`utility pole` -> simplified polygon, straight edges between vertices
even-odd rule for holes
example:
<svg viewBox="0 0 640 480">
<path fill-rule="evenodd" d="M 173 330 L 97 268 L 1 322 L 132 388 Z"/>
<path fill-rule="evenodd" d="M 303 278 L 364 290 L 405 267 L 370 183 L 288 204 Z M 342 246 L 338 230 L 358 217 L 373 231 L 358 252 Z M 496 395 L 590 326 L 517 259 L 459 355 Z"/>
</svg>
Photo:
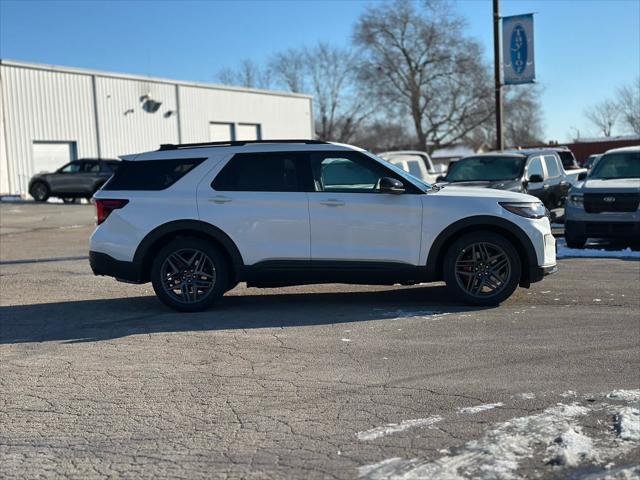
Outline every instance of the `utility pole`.
<svg viewBox="0 0 640 480">
<path fill-rule="evenodd" d="M 494 63 L 495 85 L 495 100 L 496 122 L 496 150 L 501 151 L 504 147 L 503 130 L 502 119 L 503 115 L 502 96 L 501 90 L 502 86 L 500 78 L 501 69 L 500 62 L 501 55 L 500 32 L 500 23 L 499 0 L 493 0 L 493 20 L 494 42 Z"/>
</svg>

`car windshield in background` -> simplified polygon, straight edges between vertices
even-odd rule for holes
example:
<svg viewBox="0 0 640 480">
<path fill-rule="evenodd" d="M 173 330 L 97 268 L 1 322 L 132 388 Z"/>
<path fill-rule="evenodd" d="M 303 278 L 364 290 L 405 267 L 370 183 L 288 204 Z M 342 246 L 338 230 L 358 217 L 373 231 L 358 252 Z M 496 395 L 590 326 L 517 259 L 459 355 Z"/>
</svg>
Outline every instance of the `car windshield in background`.
<svg viewBox="0 0 640 480">
<path fill-rule="evenodd" d="M 569 168 L 574 167 L 576 166 L 574 157 L 572 153 L 568 151 L 557 151 L 558 155 L 559 155 L 564 168 Z"/>
<path fill-rule="evenodd" d="M 433 187 L 428 183 L 406 171 L 391 162 L 369 152 L 363 152 L 368 156 L 382 162 L 388 168 L 392 169 L 396 173 L 402 177 L 410 179 L 413 183 L 422 188 L 426 191 Z"/>
<path fill-rule="evenodd" d="M 624 153 L 613 153 L 603 156 L 597 163 L 590 177 L 596 179 L 609 179 L 632 178 L 640 178 L 640 153 L 636 152 L 626 152 Z"/>
<path fill-rule="evenodd" d="M 446 179 L 449 182 L 482 181 L 495 181 L 516 179 L 521 176 L 524 168 L 525 157 L 485 156 L 481 157 L 471 157 L 460 160 L 450 166 Z"/>
</svg>

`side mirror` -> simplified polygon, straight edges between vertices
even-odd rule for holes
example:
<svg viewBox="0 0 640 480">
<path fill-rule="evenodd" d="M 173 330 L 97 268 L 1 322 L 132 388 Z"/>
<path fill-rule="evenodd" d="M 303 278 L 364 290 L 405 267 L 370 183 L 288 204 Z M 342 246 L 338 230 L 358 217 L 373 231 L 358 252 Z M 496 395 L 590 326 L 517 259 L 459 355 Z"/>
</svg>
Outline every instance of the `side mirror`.
<svg viewBox="0 0 640 480">
<path fill-rule="evenodd" d="M 436 177 L 436 183 L 442 182 L 445 178 L 445 176 L 444 175 L 440 175 Z"/>
<path fill-rule="evenodd" d="M 582 172 L 577 176 L 578 181 L 582 181 L 586 179 L 587 177 L 587 172 Z"/>
<path fill-rule="evenodd" d="M 534 174 L 530 176 L 528 180 L 529 183 L 542 183 L 544 180 L 542 176 L 538 174 Z"/>
<path fill-rule="evenodd" d="M 379 180 L 379 190 L 381 193 L 385 193 L 400 194 L 405 192 L 405 188 L 403 184 L 398 180 L 388 177 L 384 177 Z"/>
</svg>

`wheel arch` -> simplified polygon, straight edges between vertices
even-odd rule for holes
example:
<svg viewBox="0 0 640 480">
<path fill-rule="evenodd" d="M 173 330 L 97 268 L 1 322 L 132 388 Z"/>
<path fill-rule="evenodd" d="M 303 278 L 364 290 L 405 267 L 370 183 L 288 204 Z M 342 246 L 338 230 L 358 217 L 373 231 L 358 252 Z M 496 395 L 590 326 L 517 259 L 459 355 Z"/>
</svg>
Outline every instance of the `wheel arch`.
<svg viewBox="0 0 640 480">
<path fill-rule="evenodd" d="M 449 246 L 464 234 L 482 230 L 500 234 L 509 240 L 515 247 L 520 257 L 522 269 L 521 286 L 528 287 L 531 282 L 531 273 L 538 263 L 535 249 L 527 234 L 517 225 L 500 217 L 490 216 L 473 216 L 455 222 L 447 227 L 436 237 L 429 251 L 427 259 L 427 270 L 429 278 L 443 280 L 443 266 L 444 258 Z"/>
<path fill-rule="evenodd" d="M 196 237 L 213 243 L 218 247 L 230 266 L 229 277 L 230 282 L 236 282 L 240 279 L 244 265 L 239 249 L 230 237 L 220 229 L 208 223 L 197 220 L 177 220 L 162 225 L 149 232 L 140 243 L 135 252 L 133 262 L 137 266 L 141 281 L 148 282 L 150 277 L 151 264 L 156 253 L 166 244 L 178 237 Z"/>
</svg>

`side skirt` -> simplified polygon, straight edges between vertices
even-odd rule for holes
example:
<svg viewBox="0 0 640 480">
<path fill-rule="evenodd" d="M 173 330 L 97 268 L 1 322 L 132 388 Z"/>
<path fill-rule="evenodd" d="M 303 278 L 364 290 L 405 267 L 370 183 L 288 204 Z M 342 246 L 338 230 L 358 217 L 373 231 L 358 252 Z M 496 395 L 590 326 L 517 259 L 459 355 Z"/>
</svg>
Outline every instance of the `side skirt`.
<svg viewBox="0 0 640 480">
<path fill-rule="evenodd" d="M 415 284 L 424 282 L 433 281 L 424 267 L 410 265 L 402 263 L 388 262 L 336 261 L 267 261 L 244 267 L 242 278 L 250 287 L 267 288 L 310 284 L 337 283 L 374 285 Z"/>
</svg>

